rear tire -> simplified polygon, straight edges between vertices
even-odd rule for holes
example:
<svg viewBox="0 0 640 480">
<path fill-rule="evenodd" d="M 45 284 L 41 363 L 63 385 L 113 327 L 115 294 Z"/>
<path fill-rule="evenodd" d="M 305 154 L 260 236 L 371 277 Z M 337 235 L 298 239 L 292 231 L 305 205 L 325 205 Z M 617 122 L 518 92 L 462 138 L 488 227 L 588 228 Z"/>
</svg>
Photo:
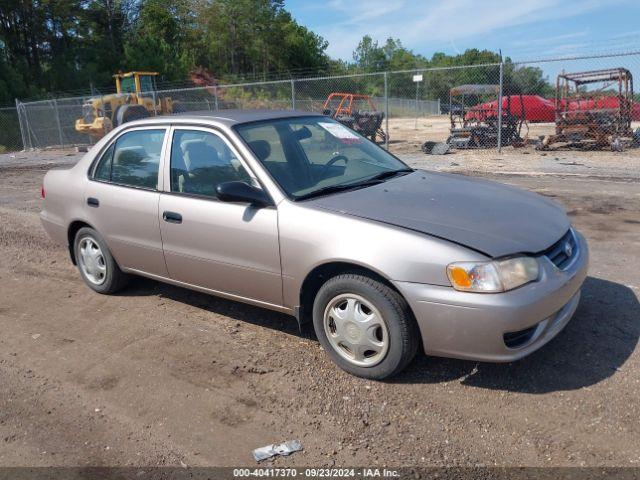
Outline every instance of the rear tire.
<svg viewBox="0 0 640 480">
<path fill-rule="evenodd" d="M 408 305 L 399 293 L 383 283 L 366 276 L 358 274 L 342 274 L 328 280 L 319 290 L 314 301 L 313 310 L 313 323 L 318 340 L 336 364 L 349 373 L 360 377 L 379 380 L 395 375 L 405 368 L 415 356 L 421 335 Z"/>
<path fill-rule="evenodd" d="M 115 125 L 119 126 L 125 123 L 150 117 L 150 115 L 146 108 L 141 105 L 121 105 L 116 111 L 114 116 L 115 120 Z"/>
<path fill-rule="evenodd" d="M 130 277 L 121 271 L 103 239 L 94 229 L 87 227 L 80 228 L 75 236 L 74 245 L 74 250 L 76 262 L 82 278 L 87 285 L 96 292 L 103 294 L 112 294 L 122 289 L 128 284 Z"/>
</svg>

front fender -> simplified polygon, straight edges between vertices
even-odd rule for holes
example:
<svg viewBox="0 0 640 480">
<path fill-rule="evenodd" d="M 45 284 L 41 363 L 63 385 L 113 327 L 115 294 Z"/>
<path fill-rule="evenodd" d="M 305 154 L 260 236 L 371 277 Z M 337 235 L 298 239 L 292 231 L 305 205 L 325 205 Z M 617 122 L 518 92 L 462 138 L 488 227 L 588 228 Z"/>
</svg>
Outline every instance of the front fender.
<svg viewBox="0 0 640 480">
<path fill-rule="evenodd" d="M 278 206 L 284 305 L 292 309 L 297 305 L 302 284 L 308 273 L 318 266 L 334 262 L 349 263 L 366 268 L 393 282 L 409 282 L 448 286 L 449 282 L 446 273 L 446 265 L 454 261 L 486 261 L 486 256 L 462 246 L 424 234 L 378 222 L 304 206 L 303 202 L 299 203 L 284 201 Z"/>
</svg>

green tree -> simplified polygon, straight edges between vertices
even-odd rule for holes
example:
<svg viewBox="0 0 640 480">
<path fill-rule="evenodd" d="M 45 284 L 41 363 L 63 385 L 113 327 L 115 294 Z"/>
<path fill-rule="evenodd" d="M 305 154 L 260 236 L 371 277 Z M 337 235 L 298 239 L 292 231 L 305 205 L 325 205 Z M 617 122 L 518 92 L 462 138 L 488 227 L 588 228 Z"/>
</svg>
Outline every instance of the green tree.
<svg viewBox="0 0 640 480">
<path fill-rule="evenodd" d="M 383 48 L 379 47 L 378 42 L 373 40 L 369 35 L 365 35 L 360 42 L 353 53 L 353 58 L 355 62 L 355 66 L 359 69 L 367 72 L 382 71 L 387 69 L 388 64 L 387 57 Z"/>
<path fill-rule="evenodd" d="M 189 70 L 195 66 L 190 47 L 190 33 L 193 28 L 194 13 L 188 0 L 181 0 L 170 2 L 162 0 L 144 0 L 140 6 L 136 23 L 124 45 L 124 55 L 123 70 L 155 70 L 162 74 L 164 78 L 171 80 L 185 80 Z"/>
<path fill-rule="evenodd" d="M 219 0 L 214 2 L 205 2 L 198 8 L 196 27 L 198 42 L 196 62 L 219 74 L 263 76 L 277 72 L 294 72 L 304 70 L 326 70 L 330 61 L 325 53 L 327 42 L 319 36 L 296 23 L 284 8 L 282 0 Z"/>
<path fill-rule="evenodd" d="M 545 97 L 553 97 L 555 90 L 550 84 L 547 77 L 545 77 L 541 69 L 537 67 L 525 66 L 519 66 L 512 63 L 510 59 L 505 60 L 503 75 L 504 77 L 504 90 L 506 94 L 533 94 Z"/>
<path fill-rule="evenodd" d="M 124 56 L 125 42 L 132 32 L 139 5 L 137 0 L 90 0 L 85 5 L 80 15 L 79 36 L 80 49 L 77 54 L 77 61 L 82 67 L 82 76 L 79 80 L 81 85 L 94 84 L 100 86 L 111 86 L 113 82 L 112 75 L 121 69 L 127 68 Z"/>
<path fill-rule="evenodd" d="M 295 77 L 324 73 L 343 74 L 356 71 L 406 70 L 410 72 L 389 76 L 390 95 L 413 97 L 416 85 L 411 81 L 411 69 L 476 65 L 500 62 L 499 54 L 486 50 L 470 49 L 459 55 L 434 54 L 430 60 L 405 48 L 399 39 L 389 38 L 381 45 L 366 34 L 355 48 L 352 63 L 331 59 L 326 55 L 327 43 L 323 38 L 296 22 L 285 8 L 283 0 L 3 0 L 0 4 L 0 103 L 10 103 L 16 97 L 44 96 L 47 92 L 80 90 L 85 93 L 91 84 L 103 92 L 114 89 L 112 75 L 119 70 L 148 69 L 158 71 L 164 81 L 185 82 L 194 68 L 210 72 L 210 76 L 228 81 L 243 77 L 251 80 L 283 75 Z M 428 71 L 419 91 L 421 98 L 448 100 L 449 88 L 464 83 L 498 83 L 498 67 L 481 67 Z M 515 65 L 507 59 L 504 66 L 505 91 L 548 95 L 552 89 L 540 69 Z M 383 87 L 380 76 L 372 76 L 338 82 L 342 87 L 379 95 Z"/>
</svg>

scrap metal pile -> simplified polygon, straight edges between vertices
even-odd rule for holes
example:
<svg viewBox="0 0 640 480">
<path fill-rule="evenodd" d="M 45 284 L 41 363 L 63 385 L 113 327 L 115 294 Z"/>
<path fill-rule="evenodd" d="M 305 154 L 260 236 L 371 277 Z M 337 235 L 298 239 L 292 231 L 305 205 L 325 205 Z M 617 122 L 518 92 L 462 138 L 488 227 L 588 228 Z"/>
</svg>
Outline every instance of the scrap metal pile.
<svg viewBox="0 0 640 480">
<path fill-rule="evenodd" d="M 446 142 L 449 146 L 460 149 L 497 147 L 499 138 L 502 146 L 522 144 L 520 135 L 522 127 L 526 120 L 525 111 L 525 104 L 521 99 L 518 112 L 511 105 L 511 95 L 505 98 L 507 105 L 502 110 L 502 121 L 498 122 L 500 115 L 496 107 L 491 103 L 478 103 L 478 99 L 488 96 L 498 97 L 500 92 L 500 86 L 487 84 L 469 84 L 451 88 L 450 95 L 449 115 L 451 124 L 450 135 Z M 468 107 L 469 99 L 473 102 L 474 106 Z"/>
<path fill-rule="evenodd" d="M 555 110 L 555 134 L 540 138 L 536 145 L 536 149 L 546 149 L 555 144 L 564 144 L 575 147 L 586 148 L 609 148 L 614 151 L 622 151 L 625 147 L 637 144 L 640 139 L 639 133 L 634 134 L 631 125 L 634 111 L 633 98 L 633 81 L 631 72 L 623 67 L 592 71 L 560 74 L 557 79 Z"/>
</svg>

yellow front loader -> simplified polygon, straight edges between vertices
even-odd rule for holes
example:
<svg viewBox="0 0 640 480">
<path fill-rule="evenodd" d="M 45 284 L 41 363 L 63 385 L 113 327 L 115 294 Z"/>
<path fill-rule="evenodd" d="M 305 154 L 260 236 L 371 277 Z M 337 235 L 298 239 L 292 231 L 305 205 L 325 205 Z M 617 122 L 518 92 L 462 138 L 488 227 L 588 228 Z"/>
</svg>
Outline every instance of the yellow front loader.
<svg viewBox="0 0 640 480">
<path fill-rule="evenodd" d="M 116 93 L 108 95 L 90 98 L 82 106 L 82 118 L 77 119 L 75 123 L 76 131 L 90 135 L 96 139 L 99 139 L 115 127 L 130 121 L 157 115 L 185 112 L 185 108 L 180 102 L 174 101 L 169 97 L 161 97 L 157 94 L 155 78 L 158 74 L 157 72 L 133 71 L 114 75 L 116 86 Z"/>
</svg>

